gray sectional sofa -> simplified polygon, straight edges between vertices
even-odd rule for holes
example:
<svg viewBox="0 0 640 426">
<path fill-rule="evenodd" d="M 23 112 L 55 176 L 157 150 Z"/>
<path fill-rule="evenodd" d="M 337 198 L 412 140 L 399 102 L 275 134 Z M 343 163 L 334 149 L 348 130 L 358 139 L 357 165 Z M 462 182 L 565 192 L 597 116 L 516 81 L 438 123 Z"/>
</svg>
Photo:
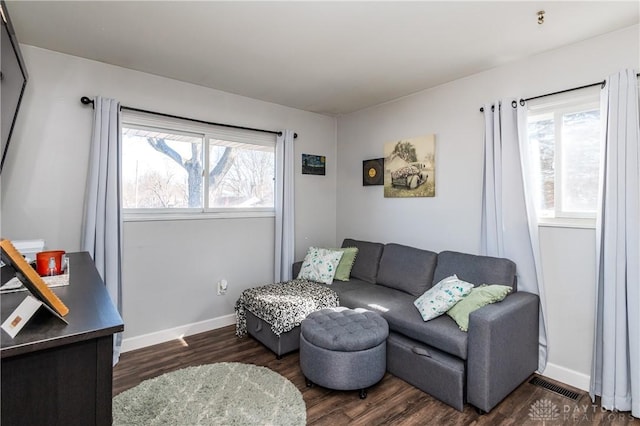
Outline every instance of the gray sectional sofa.
<svg viewBox="0 0 640 426">
<path fill-rule="evenodd" d="M 341 306 L 370 309 L 379 313 L 387 320 L 390 332 L 387 342 L 387 371 L 457 409 L 462 411 L 466 402 L 482 411 L 488 412 L 531 375 L 536 370 L 538 362 L 538 322 L 539 300 L 537 295 L 516 290 L 516 265 L 508 259 L 479 256 L 449 251 L 438 253 L 397 244 L 387 244 L 345 239 L 341 247 L 355 247 L 359 249 L 349 281 L 333 281 L 330 287 L 338 293 Z M 475 284 L 498 284 L 512 286 L 514 290 L 501 302 L 488 305 L 471 313 L 468 332 L 461 331 L 453 319 L 446 314 L 425 322 L 412 302 L 437 282 L 453 274 L 465 281 Z M 300 262 L 293 265 L 294 277 L 298 274 Z"/>
</svg>

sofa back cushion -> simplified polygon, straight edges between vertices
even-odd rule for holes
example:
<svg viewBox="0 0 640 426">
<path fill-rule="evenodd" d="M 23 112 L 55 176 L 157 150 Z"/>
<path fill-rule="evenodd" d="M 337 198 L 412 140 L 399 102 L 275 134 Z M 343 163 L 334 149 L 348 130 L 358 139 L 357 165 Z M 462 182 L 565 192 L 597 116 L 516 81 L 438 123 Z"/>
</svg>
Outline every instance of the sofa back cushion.
<svg viewBox="0 0 640 426">
<path fill-rule="evenodd" d="M 478 285 L 485 284 L 497 284 L 510 286 L 516 291 L 516 267 L 515 263 L 508 259 L 474 255 L 450 251 L 444 251 L 438 254 L 437 266 L 433 278 L 433 283 L 437 283 L 444 278 L 456 274 L 459 279 Z"/>
<path fill-rule="evenodd" d="M 345 239 L 343 242 L 342 247 L 355 247 L 359 249 L 355 261 L 351 270 L 351 277 L 359 279 L 374 284 L 376 283 L 376 278 L 378 273 L 378 269 L 384 246 L 383 244 L 379 243 L 355 240 L 351 239 Z"/>
<path fill-rule="evenodd" d="M 377 278 L 377 284 L 400 290 L 415 296 L 419 296 L 432 286 L 434 271 L 436 267 L 437 259 L 437 254 L 433 252 L 429 251 L 402 245 L 390 243 L 385 245 L 381 260 Z"/>
</svg>

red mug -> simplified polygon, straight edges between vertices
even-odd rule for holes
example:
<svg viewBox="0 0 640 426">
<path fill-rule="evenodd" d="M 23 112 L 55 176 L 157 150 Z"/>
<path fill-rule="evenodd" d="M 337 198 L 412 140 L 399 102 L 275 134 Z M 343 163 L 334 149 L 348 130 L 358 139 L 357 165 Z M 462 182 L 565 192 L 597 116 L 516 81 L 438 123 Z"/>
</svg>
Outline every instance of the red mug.
<svg viewBox="0 0 640 426">
<path fill-rule="evenodd" d="M 58 275 L 62 273 L 62 268 L 63 256 L 66 252 L 62 250 L 54 250 L 52 251 L 48 251 L 40 252 L 36 254 L 36 270 L 40 276 L 45 276 Z"/>
</svg>

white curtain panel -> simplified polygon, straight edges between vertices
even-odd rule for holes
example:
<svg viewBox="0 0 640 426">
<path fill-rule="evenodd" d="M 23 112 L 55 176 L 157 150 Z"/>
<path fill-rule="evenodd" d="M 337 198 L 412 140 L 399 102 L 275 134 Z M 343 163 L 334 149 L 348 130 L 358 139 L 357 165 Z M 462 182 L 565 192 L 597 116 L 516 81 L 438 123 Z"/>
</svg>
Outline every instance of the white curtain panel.
<svg viewBox="0 0 640 426">
<path fill-rule="evenodd" d="M 122 227 L 120 201 L 120 108 L 116 100 L 98 97 L 94 98 L 94 119 L 85 197 L 84 216 L 82 231 L 82 250 L 88 251 L 93 258 L 97 269 L 105 284 L 110 297 L 120 313 L 122 312 L 121 289 L 121 243 Z M 114 337 L 113 365 L 119 360 L 122 335 L 118 332 Z"/>
<path fill-rule="evenodd" d="M 484 165 L 481 234 L 481 250 L 484 255 L 509 258 L 516 263 L 518 284 L 518 290 L 537 294 L 540 298 L 539 345 L 539 357 L 538 372 L 543 372 L 546 366 L 547 348 L 544 290 L 540 258 L 537 218 L 532 196 L 533 192 L 528 189 L 528 176 L 523 175 L 523 170 L 528 170 L 528 154 L 526 134 L 526 110 L 523 106 L 512 107 L 512 99 L 484 106 L 485 127 L 484 142 Z"/>
<path fill-rule="evenodd" d="M 282 282 L 292 279 L 291 269 L 295 256 L 295 237 L 294 233 L 295 225 L 294 194 L 294 131 L 285 129 L 277 138 L 276 145 L 276 180 L 275 211 L 276 215 L 275 226 L 275 251 L 274 282 Z"/>
<path fill-rule="evenodd" d="M 596 320 L 590 392 L 591 397 L 601 396 L 601 405 L 606 409 L 631 412 L 634 417 L 640 417 L 640 184 L 640 156 L 639 145 L 640 133 L 638 87 L 636 71 L 626 70 L 608 77 L 602 95 L 602 107 L 601 112 L 606 128 L 604 132 L 599 199 L 599 208 L 596 226 Z"/>
</svg>

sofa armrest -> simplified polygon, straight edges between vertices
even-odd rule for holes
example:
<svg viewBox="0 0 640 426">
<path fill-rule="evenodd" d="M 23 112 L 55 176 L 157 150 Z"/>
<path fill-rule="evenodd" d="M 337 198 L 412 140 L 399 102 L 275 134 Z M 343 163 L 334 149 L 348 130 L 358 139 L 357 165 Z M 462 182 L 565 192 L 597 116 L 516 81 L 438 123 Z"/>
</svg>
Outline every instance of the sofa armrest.
<svg viewBox="0 0 640 426">
<path fill-rule="evenodd" d="M 294 279 L 298 276 L 303 262 L 301 261 L 299 261 L 292 264 L 292 279 Z"/>
<path fill-rule="evenodd" d="M 538 368 L 539 304 L 539 296 L 525 292 L 517 292 L 510 295 L 501 302 L 486 306 L 471 313 L 469 320 L 467 364 L 467 402 L 484 411 L 488 412 L 533 373 Z"/>
</svg>

